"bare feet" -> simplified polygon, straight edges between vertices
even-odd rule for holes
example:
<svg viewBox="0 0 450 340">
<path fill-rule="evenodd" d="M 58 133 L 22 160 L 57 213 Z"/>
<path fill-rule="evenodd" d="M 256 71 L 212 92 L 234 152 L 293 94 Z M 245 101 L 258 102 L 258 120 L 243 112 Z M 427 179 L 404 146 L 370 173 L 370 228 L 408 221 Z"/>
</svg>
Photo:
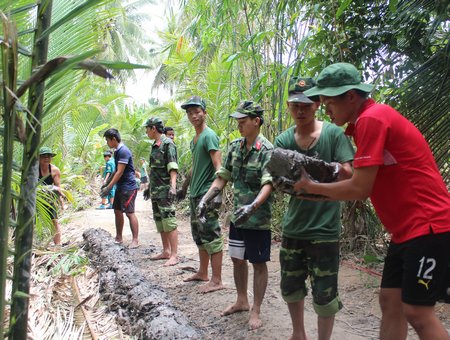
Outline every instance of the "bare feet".
<svg viewBox="0 0 450 340">
<path fill-rule="evenodd" d="M 219 290 L 224 289 L 222 282 L 217 283 L 210 280 L 209 282 L 201 286 L 199 290 L 200 293 L 204 294 L 212 292 Z"/>
<path fill-rule="evenodd" d="M 159 254 L 154 256 L 150 257 L 150 260 L 155 260 L 168 259 L 170 258 L 170 254 L 166 252 L 163 252 Z"/>
<path fill-rule="evenodd" d="M 197 272 L 197 273 L 185 279 L 183 279 L 184 282 L 199 281 L 208 281 L 209 279 L 207 274 L 204 275 Z"/>
<path fill-rule="evenodd" d="M 178 259 L 175 255 L 175 257 L 170 257 L 168 261 L 163 265 L 165 266 L 172 266 L 177 264 L 178 263 Z"/>
<path fill-rule="evenodd" d="M 139 243 L 135 241 L 132 241 L 128 247 L 130 249 L 134 249 L 139 247 Z"/>
<path fill-rule="evenodd" d="M 262 325 L 262 321 L 261 321 L 259 313 L 252 309 L 250 312 L 250 316 L 248 324 L 249 326 L 249 330 L 255 330 L 261 327 Z"/>
<path fill-rule="evenodd" d="M 244 311 L 248 311 L 250 308 L 249 304 L 247 303 L 240 303 L 236 302 L 235 304 L 229 306 L 219 315 L 224 316 L 226 316 L 235 313 Z"/>
<path fill-rule="evenodd" d="M 122 244 L 123 242 L 123 241 L 122 237 L 116 236 L 115 239 L 115 243 L 118 244 Z"/>
</svg>

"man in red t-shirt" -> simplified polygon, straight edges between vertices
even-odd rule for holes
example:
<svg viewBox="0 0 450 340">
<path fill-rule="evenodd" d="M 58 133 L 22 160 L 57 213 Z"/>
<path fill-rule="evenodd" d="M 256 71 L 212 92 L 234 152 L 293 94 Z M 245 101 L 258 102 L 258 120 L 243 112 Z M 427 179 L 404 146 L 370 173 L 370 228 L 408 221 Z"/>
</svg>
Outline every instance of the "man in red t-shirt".
<svg viewBox="0 0 450 340">
<path fill-rule="evenodd" d="M 450 339 L 448 333 L 435 314 L 434 306 L 446 290 L 450 263 L 450 196 L 439 172 L 430 149 L 423 136 L 413 124 L 390 106 L 376 103 L 367 95 L 373 89 L 372 85 L 361 83 L 361 76 L 353 64 L 337 63 L 327 67 L 318 75 L 317 86 L 305 92 L 307 96 L 320 96 L 332 121 L 339 126 L 349 123 L 345 132 L 353 136 L 357 149 L 354 159 L 354 173 L 351 179 L 327 184 L 313 182 L 305 175 L 294 185 L 297 191 L 327 196 L 330 200 L 358 200 L 370 198 L 384 226 L 392 235 L 384 267 L 379 300 L 382 312 L 380 339 L 406 339 L 408 321 L 422 339 Z"/>
</svg>

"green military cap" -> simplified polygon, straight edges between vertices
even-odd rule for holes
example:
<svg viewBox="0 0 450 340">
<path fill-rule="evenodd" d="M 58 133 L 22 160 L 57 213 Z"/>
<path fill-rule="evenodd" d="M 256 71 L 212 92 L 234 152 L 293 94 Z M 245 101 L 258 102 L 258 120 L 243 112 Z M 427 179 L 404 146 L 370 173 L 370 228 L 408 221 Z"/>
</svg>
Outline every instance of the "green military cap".
<svg viewBox="0 0 450 340">
<path fill-rule="evenodd" d="M 292 77 L 290 80 L 289 85 L 289 92 L 303 92 L 317 85 L 313 78 L 296 77 Z"/>
<path fill-rule="evenodd" d="M 237 119 L 242 118 L 249 116 L 254 117 L 262 117 L 263 113 L 263 109 L 259 104 L 252 101 L 242 101 L 236 109 L 235 112 L 230 115 L 230 117 L 235 118 Z"/>
<path fill-rule="evenodd" d="M 162 126 L 160 127 L 164 128 L 164 125 L 161 119 L 157 117 L 150 117 L 146 122 L 144 126 L 146 127 L 157 126 Z"/>
<path fill-rule="evenodd" d="M 288 102 L 296 102 L 310 104 L 314 103 L 314 101 L 318 101 L 319 97 L 309 98 L 303 92 L 307 90 L 313 88 L 316 84 L 313 78 L 291 77 L 289 84 L 289 91 Z"/>
<path fill-rule="evenodd" d="M 317 85 L 309 90 L 305 91 L 305 95 L 310 97 L 319 95 L 330 96 L 337 96 L 353 89 L 357 89 L 366 92 L 371 92 L 375 85 L 362 83 L 362 79 L 360 73 L 354 65 L 347 63 L 335 63 L 324 68 L 320 73 L 317 79 Z"/>
<path fill-rule="evenodd" d="M 52 156 L 53 158 L 56 154 L 57 153 L 53 153 L 52 149 L 49 147 L 41 147 L 39 151 L 39 155 L 47 155 L 47 154 Z"/>
<path fill-rule="evenodd" d="M 185 110 L 190 106 L 199 106 L 204 110 L 206 110 L 206 104 L 204 100 L 201 97 L 197 96 L 192 96 L 185 102 L 181 105 L 181 108 Z"/>
</svg>

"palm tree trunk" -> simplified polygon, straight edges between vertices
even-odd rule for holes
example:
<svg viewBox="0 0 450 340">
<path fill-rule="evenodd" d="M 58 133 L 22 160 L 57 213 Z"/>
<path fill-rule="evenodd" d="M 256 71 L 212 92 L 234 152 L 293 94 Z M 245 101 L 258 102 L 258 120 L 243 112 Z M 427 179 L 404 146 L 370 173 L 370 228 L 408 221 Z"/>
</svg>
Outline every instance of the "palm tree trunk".
<svg viewBox="0 0 450 340">
<path fill-rule="evenodd" d="M 28 117 L 26 130 L 27 142 L 24 149 L 22 166 L 21 197 L 19 204 L 19 211 L 18 226 L 16 231 L 14 269 L 10 323 L 11 327 L 11 339 L 27 339 L 27 329 L 29 298 L 31 262 L 37 182 L 38 182 L 38 149 L 40 144 L 45 82 L 40 82 L 30 88 L 29 93 L 28 106 L 32 116 Z M 47 62 L 48 48 L 49 41 L 48 36 L 40 40 L 41 33 L 50 26 L 52 6 L 52 0 L 40 2 L 38 9 L 38 14 L 36 27 L 35 42 L 33 50 L 32 69 Z"/>
<path fill-rule="evenodd" d="M 4 40 L 9 44 L 2 44 L 3 99 L 4 111 L 4 115 L 3 119 L 4 123 L 3 148 L 3 163 L 1 189 L 0 204 L 0 302 L 0 339 L 4 339 L 4 315 L 6 303 L 5 299 L 7 274 L 7 267 L 8 247 L 10 220 L 10 214 L 12 203 L 12 196 L 11 192 L 14 139 L 16 116 L 16 112 L 12 104 L 13 100 L 12 92 L 15 90 L 17 75 L 17 33 L 15 27 L 7 19 L 3 19 L 3 24 Z"/>
</svg>

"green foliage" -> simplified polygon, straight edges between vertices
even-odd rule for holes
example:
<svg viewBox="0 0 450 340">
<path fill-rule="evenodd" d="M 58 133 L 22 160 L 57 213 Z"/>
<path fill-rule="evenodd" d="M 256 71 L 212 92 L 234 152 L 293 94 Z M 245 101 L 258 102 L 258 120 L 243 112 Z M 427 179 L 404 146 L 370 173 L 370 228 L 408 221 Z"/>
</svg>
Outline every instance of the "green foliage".
<svg viewBox="0 0 450 340">
<path fill-rule="evenodd" d="M 384 258 L 383 257 L 371 254 L 367 254 L 363 256 L 363 260 L 365 264 L 378 264 L 383 262 L 384 260 Z"/>
<path fill-rule="evenodd" d="M 442 2 L 421 1 L 332 1 L 320 0 L 316 2 L 285 0 L 275 2 L 262 0 L 240 1 L 184 0 L 179 17 L 170 16 L 168 28 L 160 34 L 163 43 L 161 49 L 166 55 L 153 87 L 163 86 L 172 89 L 176 104 L 193 94 L 201 95 L 207 101 L 209 118 L 208 123 L 220 135 L 223 149 L 238 135 L 228 115 L 242 99 L 258 100 L 266 109 L 263 134 L 271 140 L 293 123 L 285 108 L 287 93 L 286 82 L 291 75 L 315 76 L 326 66 L 335 62 L 350 62 L 362 70 L 363 80 L 377 84 L 377 91 L 371 95 L 381 101 L 389 102 L 417 125 L 428 140 L 447 183 L 450 177 L 448 138 L 450 131 L 449 111 L 450 97 L 449 29 L 446 9 Z M 369 203 L 364 202 L 346 206 L 344 216 L 344 236 L 348 239 L 348 249 L 379 249 L 375 241 L 384 239 L 381 225 Z M 184 131 L 190 125 L 171 100 L 154 110 L 178 129 L 177 137 L 183 167 L 189 164 L 187 143 L 192 137 L 192 131 Z M 279 225 L 283 204 L 281 199 L 275 201 L 274 226 Z M 318 114 L 319 119 L 328 120 L 322 109 Z"/>
<path fill-rule="evenodd" d="M 77 247 L 71 247 L 69 248 L 61 248 L 60 251 L 57 251 L 50 256 L 46 264 L 46 268 L 49 270 L 49 274 L 53 276 L 68 275 L 75 276 L 80 274 L 84 272 L 87 265 L 88 265 L 89 261 L 85 253 Z"/>
<path fill-rule="evenodd" d="M 281 240 L 282 231 L 281 224 L 284 215 L 291 196 L 283 194 L 282 192 L 276 191 L 273 193 L 272 216 L 272 223 L 271 228 L 272 234 L 272 238 L 276 240 Z"/>
</svg>

